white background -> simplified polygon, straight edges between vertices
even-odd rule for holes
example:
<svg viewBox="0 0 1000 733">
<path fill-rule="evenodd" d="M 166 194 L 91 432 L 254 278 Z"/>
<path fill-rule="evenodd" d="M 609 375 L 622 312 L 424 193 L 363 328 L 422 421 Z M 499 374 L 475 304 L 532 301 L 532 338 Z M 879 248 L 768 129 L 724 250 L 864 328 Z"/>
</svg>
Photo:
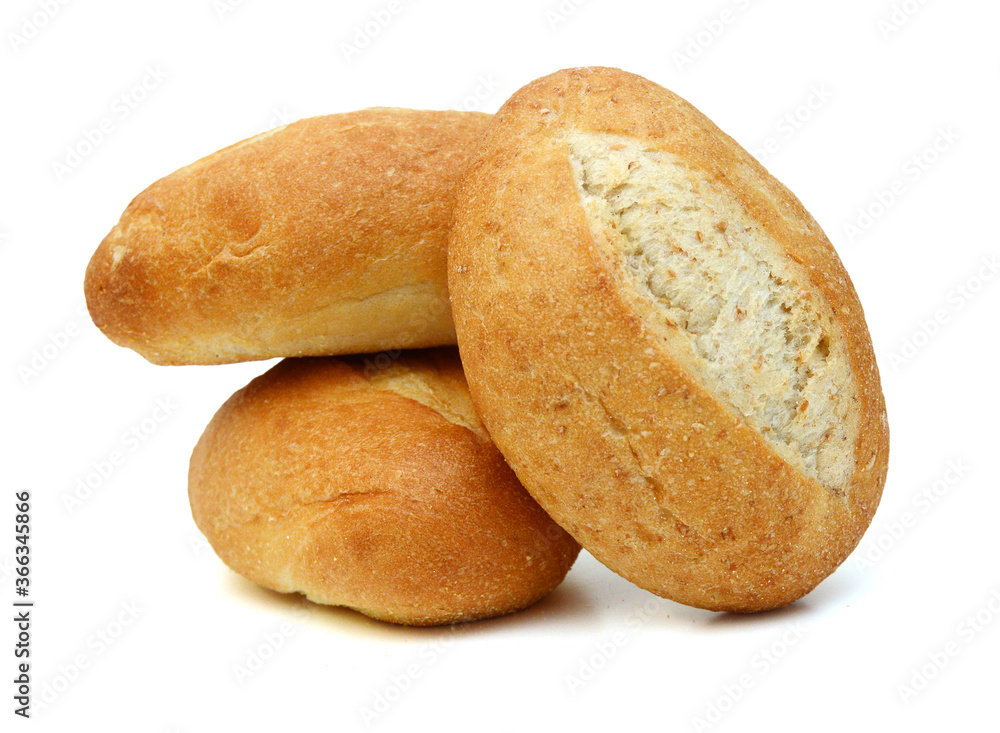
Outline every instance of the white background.
<svg viewBox="0 0 1000 733">
<path fill-rule="evenodd" d="M 953 729 L 989 714 L 977 728 L 995 730 L 1000 636 L 997 343 L 1000 278 L 981 263 L 1000 252 L 996 226 L 1000 57 L 998 4 L 984 0 L 908 1 L 892 27 L 893 0 L 657 2 L 610 0 L 487 3 L 402 0 L 387 26 L 368 41 L 357 33 L 387 2 L 169 2 L 53 2 L 6 0 L 1 16 L 0 310 L 3 314 L 3 507 L 0 516 L 0 585 L 6 609 L 14 598 L 13 492 L 33 493 L 33 721 L 13 719 L 14 624 L 2 621 L 3 729 L 165 731 L 365 729 L 367 709 L 372 730 L 793 730 Z M 575 65 L 615 65 L 646 76 L 684 95 L 751 151 L 774 139 L 766 164 L 811 210 L 839 250 L 863 301 L 882 372 L 892 431 L 891 465 L 882 505 L 858 552 L 812 594 L 785 610 L 746 617 L 712 614 L 657 600 L 583 555 L 560 589 L 526 613 L 452 629 L 403 629 L 258 589 L 225 569 L 197 533 L 186 501 L 188 453 L 218 405 L 270 364 L 159 368 L 104 339 L 81 309 L 83 273 L 89 257 L 131 198 L 150 182 L 203 155 L 288 119 L 378 105 L 496 110 L 510 93 L 537 76 Z M 67 506 L 66 498 L 117 449 L 124 457 L 79 506 Z M 86 136 L 106 118 L 106 133 L 88 149 Z M 135 425 L 145 440 L 122 440 Z M 237 664 L 255 668 L 238 679 Z"/>
</svg>

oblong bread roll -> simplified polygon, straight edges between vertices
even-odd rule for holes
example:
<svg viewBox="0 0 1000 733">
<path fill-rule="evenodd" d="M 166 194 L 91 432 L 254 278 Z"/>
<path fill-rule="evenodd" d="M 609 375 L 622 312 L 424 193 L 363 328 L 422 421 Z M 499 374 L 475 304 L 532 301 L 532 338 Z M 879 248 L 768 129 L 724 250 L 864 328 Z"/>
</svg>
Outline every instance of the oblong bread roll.
<svg viewBox="0 0 1000 733">
<path fill-rule="evenodd" d="M 518 482 L 487 435 L 472 406 L 454 347 L 404 353 L 397 358 L 295 359 L 283 361 L 230 398 L 211 421 L 190 457 L 189 494 L 194 520 L 224 563 L 249 580 L 280 592 L 300 592 L 319 603 L 350 607 L 375 618 L 408 625 L 433 625 L 491 617 L 522 609 L 543 597 L 563 580 L 580 550 L 576 542 L 544 513 Z"/>
<path fill-rule="evenodd" d="M 741 147 L 683 99 L 646 79 L 613 68 L 568 69 L 531 83 L 514 95 L 495 117 L 459 194 L 449 252 L 449 279 L 460 349 L 474 402 L 494 440 L 528 490 L 559 524 L 608 567 L 654 593 L 694 606 L 715 610 L 754 611 L 782 606 L 807 593 L 843 561 L 866 530 L 882 493 L 888 461 L 888 421 L 872 346 L 859 299 L 831 243 L 800 202 Z"/>
<path fill-rule="evenodd" d="M 480 113 L 377 108 L 300 120 L 225 148 L 161 179 L 136 196 L 94 254 L 86 271 L 85 288 L 88 307 L 95 323 L 113 342 L 130 347 L 155 364 L 215 364 L 285 356 L 332 355 L 456 343 L 446 285 L 446 238 L 457 184 L 490 116 Z"/>
</svg>

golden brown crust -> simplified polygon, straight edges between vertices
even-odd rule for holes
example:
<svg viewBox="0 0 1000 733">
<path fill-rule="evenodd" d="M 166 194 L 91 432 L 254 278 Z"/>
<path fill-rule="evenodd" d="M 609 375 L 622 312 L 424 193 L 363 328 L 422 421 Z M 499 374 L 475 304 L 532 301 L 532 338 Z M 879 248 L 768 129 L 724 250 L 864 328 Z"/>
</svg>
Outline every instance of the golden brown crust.
<svg viewBox="0 0 1000 733">
<path fill-rule="evenodd" d="M 382 382 L 372 359 L 287 359 L 231 397 L 208 425 L 191 458 L 189 492 L 194 519 L 222 560 L 243 577 L 280 592 L 300 591 L 316 602 L 351 607 L 376 618 L 411 625 L 433 625 L 490 617 L 522 609 L 538 600 L 562 582 L 580 548 L 528 495 L 477 422 L 475 431 Z M 403 353 L 392 366 L 405 391 L 414 384 L 457 413 L 469 399 L 455 348 Z"/>
<path fill-rule="evenodd" d="M 550 515 L 605 565 L 648 590 L 687 604 L 716 610 L 755 611 L 784 605 L 807 593 L 845 559 L 869 524 L 884 485 L 888 454 L 888 433 L 878 373 L 862 309 L 849 278 L 831 244 L 801 203 L 736 143 L 682 99 L 652 82 L 616 69 L 588 68 L 562 71 L 529 84 L 506 103 L 487 130 L 481 151 L 460 191 L 449 249 L 449 284 L 461 352 L 473 399 L 489 432 L 523 483 Z M 845 491 L 831 491 L 782 460 L 760 434 L 693 376 L 686 363 L 648 323 L 595 240 L 579 198 L 567 154 L 566 134 L 576 132 L 626 135 L 684 159 L 708 180 L 730 191 L 765 232 L 781 244 L 839 339 L 844 339 L 854 383 L 843 388 L 857 422 L 851 475 Z"/>
<path fill-rule="evenodd" d="M 88 306 L 95 323 L 112 340 L 159 364 L 212 364 L 287 356 L 357 353 L 455 343 L 447 296 L 445 247 L 455 190 L 489 118 L 487 114 L 379 108 L 304 119 L 225 148 L 160 180 L 137 196 L 95 252 L 87 269 L 85 287 Z"/>
</svg>

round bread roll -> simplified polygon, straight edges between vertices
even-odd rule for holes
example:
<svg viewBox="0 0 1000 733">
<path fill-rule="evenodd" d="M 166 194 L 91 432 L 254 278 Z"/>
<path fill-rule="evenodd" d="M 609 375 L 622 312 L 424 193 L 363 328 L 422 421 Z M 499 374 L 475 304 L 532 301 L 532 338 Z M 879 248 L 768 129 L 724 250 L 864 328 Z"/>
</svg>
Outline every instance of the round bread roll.
<svg viewBox="0 0 1000 733">
<path fill-rule="evenodd" d="M 115 343 L 131 348 L 155 364 L 215 364 L 285 356 L 334 355 L 456 343 L 446 283 L 446 239 L 456 187 L 490 117 L 486 113 L 370 109 L 300 120 L 225 148 L 152 184 L 134 199 L 92 257 L 84 280 L 87 304 L 95 324 Z"/>
<path fill-rule="evenodd" d="M 550 515 L 600 561 L 629 580 L 661 596 L 704 609 L 749 612 L 779 607 L 803 596 L 833 571 L 855 547 L 874 514 L 885 481 L 888 456 L 887 418 L 875 358 L 858 296 L 831 243 L 800 202 L 745 151 L 686 101 L 646 79 L 616 69 L 582 68 L 559 72 L 529 84 L 512 97 L 493 120 L 459 194 L 449 249 L 449 283 L 461 353 L 474 402 L 490 434 L 526 488 Z"/>
<path fill-rule="evenodd" d="M 283 361 L 231 397 L 215 415 L 192 453 L 188 492 L 195 521 L 221 559 L 233 570 L 253 582 L 280 592 L 300 592 L 317 603 L 350 607 L 375 618 L 408 625 L 436 625 L 492 617 L 525 608 L 542 598 L 563 580 L 580 548 L 527 494 L 488 437 L 472 406 L 455 348 L 406 353 L 392 361 L 387 355 L 346 359 L 295 359 Z"/>
</svg>

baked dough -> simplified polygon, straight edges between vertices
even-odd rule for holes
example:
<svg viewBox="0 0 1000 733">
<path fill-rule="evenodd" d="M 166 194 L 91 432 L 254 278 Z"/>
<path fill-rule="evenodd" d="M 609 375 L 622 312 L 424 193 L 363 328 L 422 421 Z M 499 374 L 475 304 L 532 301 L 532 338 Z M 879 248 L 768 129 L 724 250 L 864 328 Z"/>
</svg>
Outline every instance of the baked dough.
<svg viewBox="0 0 1000 733">
<path fill-rule="evenodd" d="M 568 69 L 530 83 L 510 98 L 491 123 L 459 194 L 449 249 L 449 283 L 461 354 L 475 404 L 495 442 L 525 486 L 549 514 L 601 562 L 645 589 L 694 607 L 743 612 L 776 608 L 803 596 L 836 568 L 857 544 L 875 512 L 886 476 L 889 432 L 878 371 L 859 298 L 830 241 L 799 201 L 740 146 L 682 98 L 645 79 L 615 68 Z"/>
<path fill-rule="evenodd" d="M 480 619 L 519 610 L 539 600 L 562 582 L 580 548 L 527 494 L 488 437 L 469 399 L 457 352 L 453 347 L 405 353 L 393 361 L 368 357 L 285 360 L 232 396 L 214 417 L 192 453 L 188 489 L 195 522 L 222 560 L 233 570 L 256 583 L 281 592 L 300 592 L 318 603 L 351 607 L 375 618 L 408 625 L 432 625 Z"/>
<path fill-rule="evenodd" d="M 487 114 L 380 108 L 304 119 L 235 144 L 159 180 L 136 197 L 94 254 L 86 271 L 85 294 L 93 321 L 112 341 L 133 349 L 155 364 L 215 364 L 286 356 L 335 355 L 456 343 L 446 285 L 446 240 L 456 188 L 489 118 Z"/>
</svg>

